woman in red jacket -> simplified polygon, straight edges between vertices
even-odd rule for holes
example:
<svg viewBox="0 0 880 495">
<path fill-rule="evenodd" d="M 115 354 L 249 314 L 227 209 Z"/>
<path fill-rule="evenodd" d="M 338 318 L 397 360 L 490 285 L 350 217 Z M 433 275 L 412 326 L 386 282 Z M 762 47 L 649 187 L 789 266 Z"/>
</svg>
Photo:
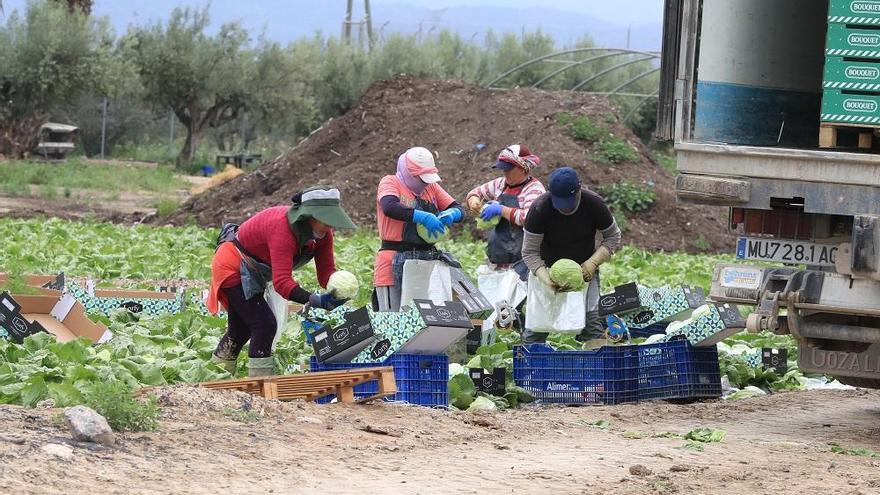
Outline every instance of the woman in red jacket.
<svg viewBox="0 0 880 495">
<path fill-rule="evenodd" d="M 239 227 L 232 225 L 224 226 L 212 264 L 212 284 L 207 304 L 209 310 L 216 314 L 221 303 L 228 313 L 228 329 L 214 352 L 213 359 L 233 374 L 238 355 L 249 339 L 249 376 L 264 376 L 273 374 L 272 348 L 277 326 L 276 318 L 264 296 L 270 283 L 276 293 L 289 300 L 331 310 L 344 302 L 331 293 L 321 294 L 309 292 L 301 287 L 292 276 L 292 271 L 314 259 L 319 284 L 325 288 L 331 275 L 336 271 L 333 250 L 333 229 L 354 229 L 355 225 L 340 206 L 340 194 L 337 188 L 319 186 L 304 191 L 294 196 L 292 206 L 278 206 L 265 209 L 247 220 Z"/>
</svg>

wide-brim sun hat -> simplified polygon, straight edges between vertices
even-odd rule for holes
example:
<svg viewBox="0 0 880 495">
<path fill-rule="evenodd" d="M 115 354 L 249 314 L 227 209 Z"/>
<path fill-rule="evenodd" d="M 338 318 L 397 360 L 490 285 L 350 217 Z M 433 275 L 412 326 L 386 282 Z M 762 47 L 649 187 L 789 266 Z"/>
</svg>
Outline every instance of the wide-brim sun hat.
<svg viewBox="0 0 880 495">
<path fill-rule="evenodd" d="M 288 222 L 293 223 L 307 217 L 313 218 L 336 229 L 356 229 L 357 227 L 341 206 L 341 195 L 339 190 L 332 186 L 317 186 L 302 191 L 292 198 L 294 205 L 288 212 Z"/>
</svg>

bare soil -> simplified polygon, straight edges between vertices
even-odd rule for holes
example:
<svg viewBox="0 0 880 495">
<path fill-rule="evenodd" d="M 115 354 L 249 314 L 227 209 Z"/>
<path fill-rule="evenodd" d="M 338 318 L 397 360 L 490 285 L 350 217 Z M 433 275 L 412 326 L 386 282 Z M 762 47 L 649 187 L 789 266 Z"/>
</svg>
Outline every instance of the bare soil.
<svg viewBox="0 0 880 495">
<path fill-rule="evenodd" d="M 188 200 L 171 219 L 172 224 L 194 220 L 203 226 L 217 226 L 226 221 L 240 222 L 269 205 L 288 204 L 293 193 L 315 184 L 336 184 L 343 192 L 346 209 L 360 226 L 375 226 L 376 188 L 382 176 L 394 173 L 397 156 L 411 146 L 424 146 L 434 151 L 444 187 L 461 202 L 469 190 L 499 174 L 490 168 L 499 150 L 513 143 L 524 143 L 543 159 L 535 175 L 546 183 L 550 171 L 565 164 L 578 169 L 586 185 L 596 188 L 623 180 L 653 189 L 657 198 L 650 210 L 630 217 L 630 229 L 624 233 L 624 241 L 646 249 L 729 250 L 733 241 L 726 233 L 726 211 L 722 208 L 677 204 L 673 176 L 656 162 L 647 148 L 623 124 L 616 110 L 606 99 L 577 92 L 551 92 L 533 89 L 491 90 L 462 82 L 426 80 L 402 76 L 374 84 L 353 109 L 343 116 L 330 121 L 289 152 L 264 164 L 257 170 Z M 597 160 L 598 145 L 576 140 L 556 121 L 560 113 L 589 116 L 593 121 L 606 127 L 610 133 L 627 141 L 638 153 L 637 161 L 611 165 Z M 486 148 L 477 152 L 478 143 Z"/>
<path fill-rule="evenodd" d="M 797 494 L 812 493 L 865 494 L 880 493 L 880 459 L 831 453 L 829 443 L 880 450 L 880 392 L 859 390 L 786 393 L 734 402 L 719 401 L 682 405 L 653 402 L 612 407 L 530 407 L 513 411 L 489 413 L 451 412 L 383 403 L 360 406 L 268 402 L 238 393 L 177 386 L 158 390 L 163 416 L 158 432 L 119 434 L 116 446 L 104 447 L 74 442 L 65 428 L 53 421 L 59 410 L 0 406 L 0 493 L 30 494 L 301 493 L 311 494 L 388 493 L 448 494 L 453 493 L 646 494 Z M 684 433 L 695 427 L 723 428 L 728 433 L 723 442 L 706 444 L 703 453 L 681 449 L 684 440 L 653 437 L 627 439 L 622 433 Z M 41 449 L 50 442 L 73 447 L 72 460 L 63 460 Z M 603 418 L 612 424 L 606 431 L 586 424 Z M 241 409 L 249 409 L 256 422 L 242 422 Z"/>
<path fill-rule="evenodd" d="M 74 189 L 56 188 L 54 196 L 50 198 L 44 197 L 44 190 L 39 186 L 31 186 L 29 196 L 6 196 L 0 192 L 0 217 L 23 218 L 52 217 L 73 220 L 91 219 L 119 223 L 140 223 L 156 217 L 156 203 L 164 196 L 156 193 L 145 191 L 121 191 L 108 196 L 106 192 L 84 189 Z M 196 176 L 181 176 L 194 187 L 203 184 L 208 178 Z M 179 201 L 185 201 L 190 195 L 189 189 L 180 189 L 174 192 Z M 149 169 L 149 162 L 142 162 L 142 166 Z"/>
</svg>

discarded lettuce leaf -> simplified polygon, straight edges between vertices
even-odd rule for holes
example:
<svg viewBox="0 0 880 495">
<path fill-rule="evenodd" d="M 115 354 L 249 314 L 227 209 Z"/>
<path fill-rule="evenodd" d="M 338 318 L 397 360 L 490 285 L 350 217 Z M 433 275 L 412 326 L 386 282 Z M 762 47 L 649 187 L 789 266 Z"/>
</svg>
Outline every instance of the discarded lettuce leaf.
<svg viewBox="0 0 880 495">
<path fill-rule="evenodd" d="M 480 396 L 473 400 L 473 401 L 467 409 L 467 411 L 493 411 L 498 409 L 497 404 L 490 399 L 486 397 Z"/>
<path fill-rule="evenodd" d="M 726 435 L 724 430 L 709 428 L 697 428 L 687 433 L 684 437 L 686 440 L 690 440 L 696 442 L 707 443 L 722 442 Z"/>
</svg>

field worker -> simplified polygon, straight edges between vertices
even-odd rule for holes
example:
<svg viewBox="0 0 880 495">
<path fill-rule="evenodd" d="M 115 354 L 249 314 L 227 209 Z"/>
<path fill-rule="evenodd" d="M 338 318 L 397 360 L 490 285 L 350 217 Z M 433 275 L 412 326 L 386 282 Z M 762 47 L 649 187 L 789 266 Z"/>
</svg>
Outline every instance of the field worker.
<svg viewBox="0 0 880 495">
<path fill-rule="evenodd" d="M 396 311 L 400 309 L 404 262 L 409 259 L 426 260 L 438 260 L 448 257 L 418 235 L 417 226 L 422 225 L 430 235 L 440 233 L 454 222 L 460 222 L 464 216 L 462 208 L 439 184 L 440 180 L 432 152 L 423 147 L 413 147 L 398 157 L 396 174 L 383 177 L 377 190 L 377 220 L 381 246 L 375 258 L 373 307 L 380 311 Z"/>
<path fill-rule="evenodd" d="M 540 164 L 540 158 L 532 153 L 525 146 L 514 144 L 501 151 L 493 167 L 502 171 L 502 176 L 492 180 L 475 188 L 468 193 L 466 203 L 470 212 L 486 221 L 499 217 L 499 222 L 489 233 L 486 251 L 490 269 L 515 269 L 523 281 L 527 279 L 528 269 L 522 261 L 523 226 L 529 209 L 535 200 L 546 192 L 543 184 L 531 175 L 532 168 Z"/>
<path fill-rule="evenodd" d="M 248 367 L 250 376 L 264 376 L 273 374 L 272 348 L 279 322 L 263 294 L 268 292 L 271 296 L 326 309 L 333 309 L 344 302 L 331 293 L 323 294 L 311 293 L 299 285 L 291 273 L 314 259 L 319 284 L 324 288 L 335 271 L 333 229 L 354 229 L 355 225 L 341 207 L 339 190 L 328 185 L 303 190 L 292 198 L 293 206 L 274 206 L 256 214 L 239 226 L 225 225 L 218 240 L 218 247 L 212 262 L 212 283 L 207 302 L 208 310 L 216 314 L 221 303 L 228 313 L 228 328 L 214 352 L 212 360 L 219 363 L 230 373 L 234 372 L 236 360 L 244 345 L 250 340 Z M 286 301 L 281 305 L 286 309 Z"/>
<path fill-rule="evenodd" d="M 583 342 L 604 336 L 604 327 L 598 313 L 599 285 L 599 266 L 608 261 L 621 244 L 621 232 L 603 198 L 583 186 L 577 172 L 569 167 L 563 167 L 555 170 L 551 175 L 547 193 L 538 198 L 531 207 L 524 226 L 523 261 L 541 282 L 556 288 L 550 277 L 549 268 L 556 261 L 565 257 L 580 263 L 583 278 L 588 284 L 586 307 L 586 327 L 576 339 Z M 547 333 L 534 333 L 527 329 L 523 331 L 523 343 L 545 342 Z M 602 234 L 601 244 L 596 248 L 596 233 Z"/>
</svg>

